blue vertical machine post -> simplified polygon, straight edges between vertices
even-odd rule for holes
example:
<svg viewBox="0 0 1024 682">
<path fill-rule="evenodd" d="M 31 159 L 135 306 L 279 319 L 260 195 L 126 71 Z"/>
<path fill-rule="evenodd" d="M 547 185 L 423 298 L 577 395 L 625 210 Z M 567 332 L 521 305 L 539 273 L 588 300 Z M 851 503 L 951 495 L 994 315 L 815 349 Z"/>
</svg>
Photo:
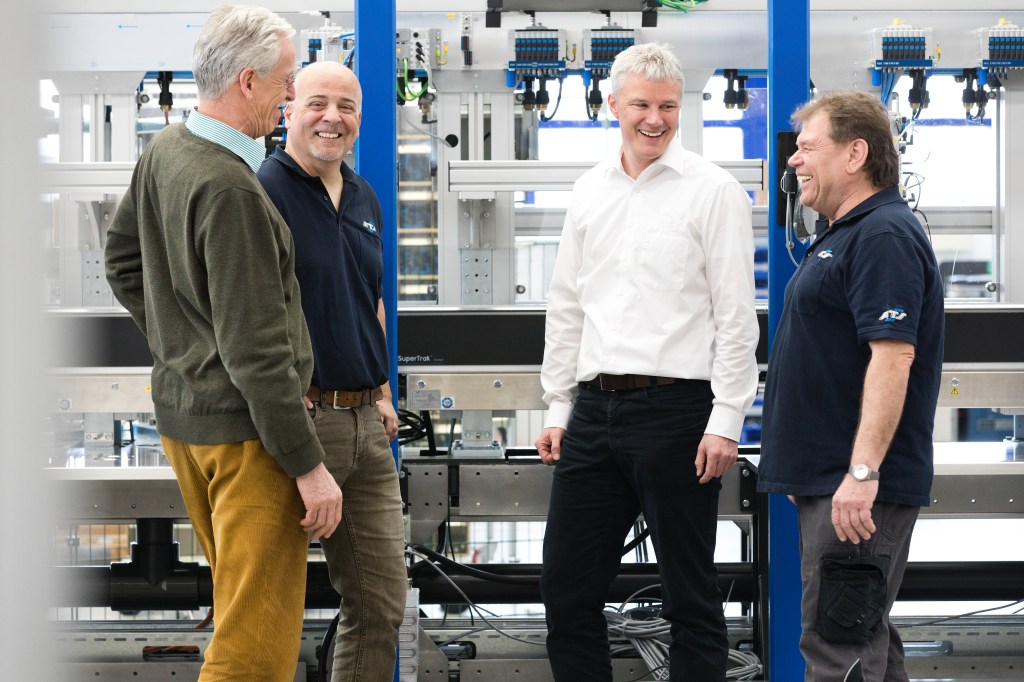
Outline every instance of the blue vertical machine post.
<svg viewBox="0 0 1024 682">
<path fill-rule="evenodd" d="M 395 109 L 395 64 L 396 0 L 355 0 L 355 34 L 356 42 L 354 66 L 362 88 L 362 124 L 355 151 L 356 170 L 374 189 L 381 203 L 383 223 L 381 230 L 383 242 L 383 300 L 386 318 L 390 384 L 396 400 L 398 395 L 397 364 L 398 237 L 397 224 L 397 120 Z M 397 462 L 397 440 L 393 445 Z"/>
<path fill-rule="evenodd" d="M 395 0 L 355 0 L 355 69 L 362 88 L 362 120 L 370 124 L 361 127 L 355 151 L 356 170 L 374 189 L 381 203 L 383 223 L 380 227 L 383 241 L 383 302 L 385 311 L 389 364 L 389 378 L 393 394 L 397 401 L 397 289 L 398 285 L 397 226 L 397 118 L 395 110 L 395 63 L 396 7 Z M 399 667 L 396 663 L 393 680 L 399 681 Z M 398 453 L 396 439 L 393 448 L 397 467 Z"/>
<path fill-rule="evenodd" d="M 769 270 L 768 337 L 770 349 L 781 315 L 785 288 L 795 269 L 787 252 L 783 227 L 776 223 L 779 178 L 776 169 L 784 165 L 785 159 L 779 159 L 778 134 L 792 130 L 789 120 L 794 109 L 808 99 L 810 78 L 809 57 L 809 0 L 768 0 L 768 127 L 770 137 L 768 147 L 769 185 L 768 236 Z M 797 524 L 795 508 L 783 495 L 770 495 L 768 519 L 769 562 L 771 567 L 768 578 L 769 612 L 768 681 L 779 682 L 803 679 L 803 663 L 798 651 L 800 631 L 800 600 L 801 590 Z M 794 256 L 799 260 L 803 249 Z"/>
</svg>

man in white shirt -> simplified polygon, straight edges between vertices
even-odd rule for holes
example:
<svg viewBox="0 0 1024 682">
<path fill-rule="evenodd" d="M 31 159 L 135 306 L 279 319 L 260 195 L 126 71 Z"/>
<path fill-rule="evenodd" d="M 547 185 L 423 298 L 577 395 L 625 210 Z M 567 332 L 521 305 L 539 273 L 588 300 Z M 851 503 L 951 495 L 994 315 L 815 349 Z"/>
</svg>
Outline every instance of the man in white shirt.
<svg viewBox="0 0 1024 682">
<path fill-rule="evenodd" d="M 544 462 L 556 465 L 545 538 L 541 590 L 546 609 L 549 659 L 556 682 L 611 682 L 612 676 L 604 609 L 609 586 L 618 572 L 625 536 L 641 512 L 649 526 L 662 580 L 662 617 L 671 624 L 670 679 L 674 681 L 717 682 L 725 679 L 728 641 L 714 557 L 720 477 L 736 462 L 742 425 L 757 388 L 756 346 L 759 332 L 754 309 L 753 254 L 750 201 L 739 183 L 729 174 L 676 142 L 683 85 L 682 67 L 667 45 L 643 44 L 620 53 L 613 62 L 608 106 L 620 123 L 622 146 L 618 162 L 600 164 L 577 180 L 566 218 L 549 293 L 542 380 L 549 411 L 536 445 Z"/>
</svg>

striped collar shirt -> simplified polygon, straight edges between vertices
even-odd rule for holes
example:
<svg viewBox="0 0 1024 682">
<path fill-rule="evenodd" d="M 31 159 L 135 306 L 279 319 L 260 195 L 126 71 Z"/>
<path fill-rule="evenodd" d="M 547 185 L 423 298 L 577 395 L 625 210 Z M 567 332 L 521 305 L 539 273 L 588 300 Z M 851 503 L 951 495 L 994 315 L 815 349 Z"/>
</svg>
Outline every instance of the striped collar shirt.
<svg viewBox="0 0 1024 682">
<path fill-rule="evenodd" d="M 193 109 L 187 119 L 185 124 L 188 130 L 197 136 L 224 147 L 238 156 L 251 168 L 254 173 L 258 171 L 266 155 L 266 151 L 263 143 L 252 138 L 238 130 L 218 120 L 202 114 L 197 109 Z"/>
</svg>

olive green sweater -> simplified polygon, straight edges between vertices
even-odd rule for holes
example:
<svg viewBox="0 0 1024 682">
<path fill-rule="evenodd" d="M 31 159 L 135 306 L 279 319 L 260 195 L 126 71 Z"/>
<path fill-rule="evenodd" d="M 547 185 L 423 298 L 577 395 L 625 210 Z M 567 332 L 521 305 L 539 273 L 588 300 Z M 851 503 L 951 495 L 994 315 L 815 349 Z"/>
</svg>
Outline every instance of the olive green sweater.
<svg viewBox="0 0 1024 682">
<path fill-rule="evenodd" d="M 106 275 L 115 297 L 124 305 L 147 338 L 154 360 L 152 387 L 158 431 L 169 438 L 193 444 L 229 443 L 258 437 L 289 476 L 305 474 L 323 460 L 323 451 L 302 400 L 312 373 L 312 352 L 294 271 L 293 243 L 290 230 L 244 161 L 228 149 L 190 133 L 182 123 L 166 128 L 151 141 L 135 168 L 131 184 L 108 231 L 105 251 Z"/>
</svg>

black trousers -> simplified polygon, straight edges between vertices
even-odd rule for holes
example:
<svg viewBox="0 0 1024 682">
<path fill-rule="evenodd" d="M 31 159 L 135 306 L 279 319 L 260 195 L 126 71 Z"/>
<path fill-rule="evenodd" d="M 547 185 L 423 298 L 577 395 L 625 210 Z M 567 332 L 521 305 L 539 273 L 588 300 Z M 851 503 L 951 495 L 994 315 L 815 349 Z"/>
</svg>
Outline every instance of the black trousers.
<svg viewBox="0 0 1024 682">
<path fill-rule="evenodd" d="M 546 611 L 549 659 L 556 682 L 611 682 L 612 676 L 606 623 L 603 612 L 610 585 L 618 571 L 625 537 L 641 511 L 649 527 L 663 587 L 662 617 L 671 625 L 670 679 L 676 682 L 722 682 L 725 678 L 729 645 L 714 560 L 720 480 L 701 485 L 695 471 L 696 451 L 710 415 L 713 394 L 707 381 L 687 381 L 669 385 L 624 392 L 606 392 L 582 386 L 556 463 L 544 544 L 541 591 Z"/>
</svg>

